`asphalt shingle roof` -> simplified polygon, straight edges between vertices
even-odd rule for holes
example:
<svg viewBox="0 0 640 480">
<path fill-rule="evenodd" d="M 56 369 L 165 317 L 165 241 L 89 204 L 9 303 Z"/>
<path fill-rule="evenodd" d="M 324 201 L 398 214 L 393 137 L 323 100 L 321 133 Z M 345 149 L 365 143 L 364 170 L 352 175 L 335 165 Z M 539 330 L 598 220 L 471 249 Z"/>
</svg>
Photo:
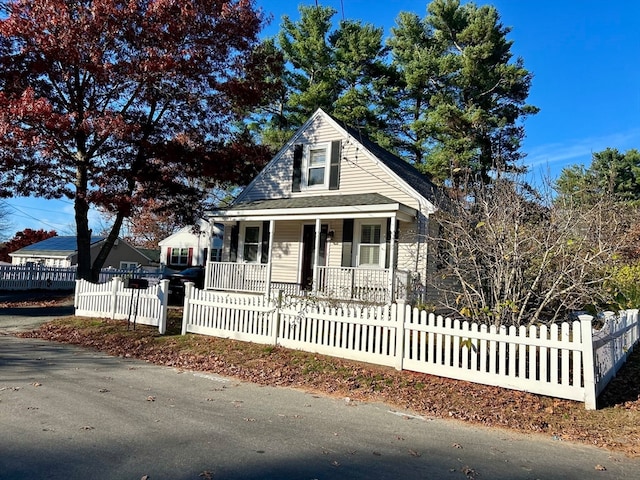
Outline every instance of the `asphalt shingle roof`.
<svg viewBox="0 0 640 480">
<path fill-rule="evenodd" d="M 418 170 L 412 165 L 369 139 L 368 137 L 358 130 L 332 116 L 330 117 L 350 134 L 353 137 L 390 169 L 421 195 L 434 204 L 438 204 L 440 193 L 437 187 L 430 180 L 427 176 Z"/>
<path fill-rule="evenodd" d="M 367 205 L 374 205 L 397 204 L 398 202 L 377 193 L 369 193 L 365 194 L 331 195 L 289 198 L 266 200 L 260 200 L 235 204 L 231 208 L 239 210 L 256 210 L 279 209 L 308 208 L 315 207 L 323 208 L 328 207 L 343 207 Z"/>
</svg>

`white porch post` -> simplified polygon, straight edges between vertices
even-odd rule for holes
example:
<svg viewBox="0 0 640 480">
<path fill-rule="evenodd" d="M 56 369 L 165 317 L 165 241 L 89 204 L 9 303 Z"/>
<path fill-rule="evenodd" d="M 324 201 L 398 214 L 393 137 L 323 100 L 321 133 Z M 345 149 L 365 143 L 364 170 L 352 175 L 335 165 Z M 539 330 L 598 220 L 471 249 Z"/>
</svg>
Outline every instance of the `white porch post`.
<svg viewBox="0 0 640 480">
<path fill-rule="evenodd" d="M 268 260 L 266 276 L 266 288 L 265 295 L 269 298 L 271 291 L 271 285 L 273 258 L 273 248 L 274 230 L 275 224 L 274 220 L 269 220 L 269 246 L 268 251 L 269 256 Z"/>
<path fill-rule="evenodd" d="M 209 261 L 213 247 L 213 237 L 212 233 L 214 226 L 213 220 L 208 221 L 208 226 L 205 233 L 206 235 L 207 255 L 203 260 L 203 264 L 205 268 L 205 274 L 203 288 L 206 290 L 212 287 L 211 283 L 211 266 Z"/>
<path fill-rule="evenodd" d="M 390 220 L 390 232 L 387 233 L 390 235 L 389 244 L 390 251 L 389 254 L 389 284 L 388 288 L 389 294 L 389 303 L 393 302 L 394 298 L 395 276 L 395 270 L 394 266 L 395 262 L 395 247 L 396 227 L 397 219 L 396 215 L 393 215 Z"/>
<path fill-rule="evenodd" d="M 318 217 L 315 223 L 315 244 L 314 255 L 313 278 L 312 282 L 313 288 L 313 294 L 317 293 L 318 283 L 318 269 L 320 246 L 321 221 Z"/>
</svg>

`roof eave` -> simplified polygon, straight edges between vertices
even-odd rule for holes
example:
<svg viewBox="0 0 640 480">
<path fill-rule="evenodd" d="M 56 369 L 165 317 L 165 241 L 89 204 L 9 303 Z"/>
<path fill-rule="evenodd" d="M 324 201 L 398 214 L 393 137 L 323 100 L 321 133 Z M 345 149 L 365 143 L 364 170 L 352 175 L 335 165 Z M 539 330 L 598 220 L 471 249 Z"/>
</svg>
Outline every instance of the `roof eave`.
<svg viewBox="0 0 640 480">
<path fill-rule="evenodd" d="M 211 212 L 211 219 L 222 222 L 239 221 L 289 220 L 334 219 L 395 217 L 402 221 L 409 222 L 414 220 L 416 214 L 416 210 L 400 203 L 350 206 L 292 208 L 270 209 L 233 209 Z"/>
</svg>

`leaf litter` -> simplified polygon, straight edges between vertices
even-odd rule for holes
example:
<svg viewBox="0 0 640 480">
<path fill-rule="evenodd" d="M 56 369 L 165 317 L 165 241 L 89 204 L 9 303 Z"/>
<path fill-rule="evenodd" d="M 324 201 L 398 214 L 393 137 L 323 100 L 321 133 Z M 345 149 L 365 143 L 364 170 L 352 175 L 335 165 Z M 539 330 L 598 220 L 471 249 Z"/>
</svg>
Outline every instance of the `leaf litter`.
<svg viewBox="0 0 640 480">
<path fill-rule="evenodd" d="M 79 345 L 122 357 L 139 359 L 184 370 L 212 373 L 264 385 L 285 386 L 344 398 L 347 405 L 353 405 L 358 401 L 383 401 L 396 407 L 435 418 L 449 418 L 471 423 L 529 433 L 540 433 L 558 440 L 579 442 L 625 453 L 630 456 L 640 456 L 640 347 L 630 353 L 627 362 L 598 399 L 598 410 L 588 412 L 582 403 L 407 371 L 276 347 L 198 335 L 180 335 L 180 313 L 174 313 L 165 336 L 159 335 L 156 329 L 142 325 L 135 331 L 127 330 L 125 322 L 77 317 L 67 317 L 43 324 L 37 330 L 17 334 L 23 337 L 38 338 Z M 469 471 L 468 477 L 476 473 Z"/>
</svg>

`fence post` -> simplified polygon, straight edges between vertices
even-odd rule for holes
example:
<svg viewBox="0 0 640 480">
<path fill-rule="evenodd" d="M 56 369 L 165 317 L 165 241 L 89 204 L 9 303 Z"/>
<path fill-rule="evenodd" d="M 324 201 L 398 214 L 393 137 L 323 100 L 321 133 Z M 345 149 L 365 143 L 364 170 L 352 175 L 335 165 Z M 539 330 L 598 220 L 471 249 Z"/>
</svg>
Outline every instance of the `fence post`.
<svg viewBox="0 0 640 480">
<path fill-rule="evenodd" d="M 77 310 L 79 305 L 79 294 L 80 284 L 81 280 L 77 280 L 75 281 L 74 300 L 74 309 Z"/>
<path fill-rule="evenodd" d="M 117 307 L 118 307 L 117 302 L 119 288 L 122 281 L 122 277 L 114 277 L 111 281 L 112 285 L 111 294 L 111 306 L 110 304 L 111 319 L 116 319 Z"/>
<path fill-rule="evenodd" d="M 581 323 L 581 340 L 583 363 L 584 387 L 584 396 L 585 408 L 588 410 L 596 410 L 597 388 L 595 374 L 594 348 L 593 343 L 592 324 L 593 316 L 584 314 L 578 316 Z"/>
<path fill-rule="evenodd" d="M 405 321 L 407 309 L 407 304 L 402 300 L 397 300 L 395 304 L 391 304 L 391 311 L 390 313 L 392 316 L 391 320 L 396 322 L 396 331 L 395 340 L 396 344 L 395 353 L 395 369 L 401 371 L 403 368 L 404 346 L 405 326 Z M 393 318 L 394 314 L 395 310 L 395 319 Z"/>
<path fill-rule="evenodd" d="M 169 280 L 165 279 L 159 282 L 158 288 L 160 292 L 161 296 L 161 300 L 160 317 L 158 320 L 158 329 L 160 334 L 165 334 L 166 332 L 168 309 L 168 300 Z"/>
<path fill-rule="evenodd" d="M 277 299 L 275 303 L 275 309 L 273 318 L 274 320 L 272 326 L 273 330 L 272 335 L 273 341 L 273 345 L 278 345 L 278 340 L 280 332 L 281 312 L 283 296 L 283 289 L 279 289 Z M 273 301 L 269 298 L 266 299 L 270 302 Z"/>
<path fill-rule="evenodd" d="M 31 263 L 28 264 L 27 281 L 27 289 L 29 290 L 33 289 L 34 280 L 33 279 L 35 275 L 35 264 Z"/>
<path fill-rule="evenodd" d="M 181 334 L 184 335 L 187 333 L 187 323 L 189 319 L 190 315 L 191 299 L 194 283 L 188 281 L 185 285 L 185 292 L 184 299 L 183 314 Z"/>
</svg>

